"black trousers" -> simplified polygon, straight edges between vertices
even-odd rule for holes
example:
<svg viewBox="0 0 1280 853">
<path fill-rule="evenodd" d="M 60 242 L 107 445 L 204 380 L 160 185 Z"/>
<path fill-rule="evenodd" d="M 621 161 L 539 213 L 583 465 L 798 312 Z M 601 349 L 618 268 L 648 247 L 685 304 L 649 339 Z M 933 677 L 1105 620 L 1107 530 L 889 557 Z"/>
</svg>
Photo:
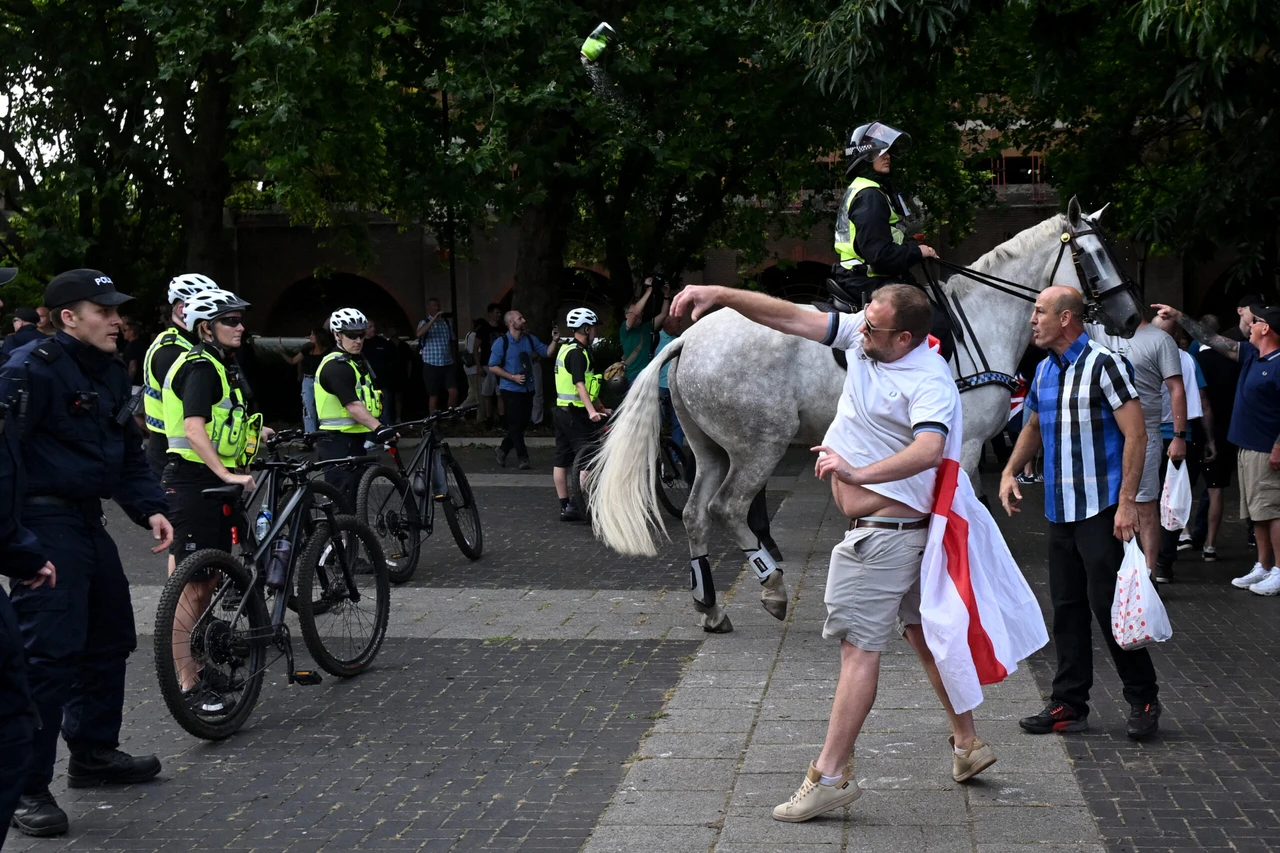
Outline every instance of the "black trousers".
<svg viewBox="0 0 1280 853">
<path fill-rule="evenodd" d="M 316 441 L 317 460 L 326 460 L 365 455 L 364 443 L 370 436 L 370 432 L 350 433 L 331 431 Z M 358 487 L 366 466 L 356 468 L 331 467 L 324 472 L 324 480 L 342 491 L 347 497 L 352 508 L 356 507 Z"/>
<path fill-rule="evenodd" d="M 501 445 L 500 450 L 505 455 L 514 448 L 518 459 L 524 461 L 529 459 L 529 453 L 525 443 L 525 433 L 532 415 L 534 394 L 529 392 L 514 392 L 501 389 L 500 393 L 504 403 L 508 432 Z"/>
<path fill-rule="evenodd" d="M 1155 670 L 1147 649 L 1122 651 L 1113 638 L 1110 619 L 1117 574 L 1123 559 L 1123 545 L 1112 533 L 1117 508 L 1113 506 L 1084 521 L 1049 524 L 1049 575 L 1053 622 L 1052 631 L 1057 653 L 1057 670 L 1053 681 L 1052 700 L 1069 705 L 1081 713 L 1087 713 L 1089 694 L 1093 681 L 1092 621 L 1096 619 L 1124 687 L 1124 698 L 1132 705 L 1156 701 L 1158 693 Z"/>
</svg>

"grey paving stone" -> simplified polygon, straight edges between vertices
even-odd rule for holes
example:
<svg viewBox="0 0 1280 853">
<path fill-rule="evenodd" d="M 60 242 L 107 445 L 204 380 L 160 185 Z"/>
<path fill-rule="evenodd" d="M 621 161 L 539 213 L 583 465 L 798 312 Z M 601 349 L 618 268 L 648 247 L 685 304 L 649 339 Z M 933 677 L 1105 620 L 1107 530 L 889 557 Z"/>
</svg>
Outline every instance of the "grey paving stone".
<svg viewBox="0 0 1280 853">
<path fill-rule="evenodd" d="M 654 726 L 654 733 L 697 732 L 724 733 L 749 731 L 754 723 L 756 712 L 753 708 L 706 710 L 674 709 L 663 713 Z"/>
<path fill-rule="evenodd" d="M 723 792 L 622 790 L 615 797 L 613 802 L 601 818 L 600 825 L 665 826 L 702 826 L 719 821 L 725 813 L 726 796 Z"/>
<path fill-rule="evenodd" d="M 768 809 L 748 815 L 737 815 L 727 820 L 720 838 L 726 844 L 761 843 L 766 844 L 827 844 L 840 842 L 844 832 L 843 821 L 845 809 L 839 809 L 803 823 L 788 823 L 774 820 L 771 815 L 772 804 Z M 855 810 L 859 803 L 855 802 L 850 808 Z M 780 802 L 788 798 L 783 797 Z"/>
<path fill-rule="evenodd" d="M 691 759 L 674 757 L 641 760 L 634 763 L 624 782 L 624 789 L 654 791 L 708 791 L 727 792 L 731 790 L 737 759 Z"/>
<path fill-rule="evenodd" d="M 1089 810 L 1084 807 L 1001 807 L 974 806 L 972 810 L 975 833 L 984 843 L 993 844 L 1005 842 L 1024 843 L 1029 839 L 1039 839 L 1070 843 L 1098 843 L 1098 826 Z"/>
<path fill-rule="evenodd" d="M 716 830 L 711 828 L 655 826 L 602 826 L 594 834 L 581 853 L 654 853 L 659 850 L 668 853 L 704 853 L 709 849 L 717 834 Z"/>
<path fill-rule="evenodd" d="M 725 759 L 737 760 L 745 745 L 747 737 L 745 732 L 735 733 L 653 733 L 646 738 L 638 751 L 639 757 L 648 758 Z"/>
<path fill-rule="evenodd" d="M 867 826 L 859 823 L 849 828 L 846 850 L 850 853 L 928 853 L 971 853 L 972 845 L 967 828 L 922 826 Z"/>
</svg>

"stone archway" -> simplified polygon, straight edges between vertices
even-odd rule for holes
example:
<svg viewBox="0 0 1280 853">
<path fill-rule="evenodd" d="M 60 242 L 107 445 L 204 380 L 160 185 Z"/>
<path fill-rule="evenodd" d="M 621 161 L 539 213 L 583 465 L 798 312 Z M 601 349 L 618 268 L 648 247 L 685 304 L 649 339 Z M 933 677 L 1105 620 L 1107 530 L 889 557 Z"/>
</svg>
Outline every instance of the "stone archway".
<svg viewBox="0 0 1280 853">
<path fill-rule="evenodd" d="M 310 276 L 291 285 L 275 300 L 262 327 L 254 330 L 267 335 L 305 337 L 312 328 L 323 325 L 332 311 L 340 307 L 353 307 L 362 311 L 377 324 L 382 333 L 392 330 L 399 335 L 412 335 L 413 329 L 408 316 L 395 297 L 377 283 L 358 275 L 347 273 L 335 273 L 325 278 Z"/>
</svg>

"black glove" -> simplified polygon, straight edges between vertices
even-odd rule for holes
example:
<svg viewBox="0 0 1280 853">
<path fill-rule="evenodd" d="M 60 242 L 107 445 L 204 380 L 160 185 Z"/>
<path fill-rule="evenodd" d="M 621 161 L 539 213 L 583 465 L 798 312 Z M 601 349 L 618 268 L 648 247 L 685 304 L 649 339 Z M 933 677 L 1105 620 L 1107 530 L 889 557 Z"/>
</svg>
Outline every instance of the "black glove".
<svg viewBox="0 0 1280 853">
<path fill-rule="evenodd" d="M 387 444 L 396 438 L 397 434 L 394 427 L 386 424 L 381 424 L 372 434 L 372 439 L 375 443 L 382 444 Z"/>
</svg>

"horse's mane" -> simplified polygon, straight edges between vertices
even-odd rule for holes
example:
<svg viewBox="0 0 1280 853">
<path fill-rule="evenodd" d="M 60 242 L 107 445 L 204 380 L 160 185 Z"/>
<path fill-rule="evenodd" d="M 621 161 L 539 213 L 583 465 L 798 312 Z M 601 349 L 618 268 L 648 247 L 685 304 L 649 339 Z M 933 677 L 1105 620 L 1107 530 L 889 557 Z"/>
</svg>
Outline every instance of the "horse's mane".
<svg viewBox="0 0 1280 853">
<path fill-rule="evenodd" d="M 1061 234 L 1067 224 L 1066 214 L 1059 214 L 1024 230 L 984 254 L 969 267 L 977 272 L 990 272 L 994 267 L 1020 255 L 1027 254 L 1037 245 L 1048 239 L 1050 235 Z M 966 294 L 979 283 L 968 276 L 957 274 L 951 277 L 947 283 L 948 289 L 952 295 L 958 297 Z"/>
</svg>

